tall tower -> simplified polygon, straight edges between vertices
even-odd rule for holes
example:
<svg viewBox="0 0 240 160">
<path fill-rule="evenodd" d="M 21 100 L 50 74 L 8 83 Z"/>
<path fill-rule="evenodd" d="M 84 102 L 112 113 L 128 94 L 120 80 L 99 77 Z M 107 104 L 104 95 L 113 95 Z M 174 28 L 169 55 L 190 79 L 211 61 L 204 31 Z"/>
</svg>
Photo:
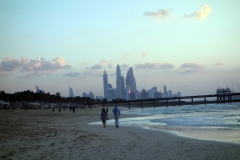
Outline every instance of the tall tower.
<svg viewBox="0 0 240 160">
<path fill-rule="evenodd" d="M 122 96 L 121 91 L 122 87 L 121 86 L 122 84 L 121 79 L 122 81 L 121 74 L 121 70 L 119 66 L 120 65 L 117 65 L 116 72 L 116 77 L 117 75 L 116 80 L 116 98 L 122 99 Z"/>
<path fill-rule="evenodd" d="M 104 94 L 104 98 L 107 98 L 107 94 L 108 84 L 108 77 L 105 69 L 104 68 L 103 79 L 103 86 Z"/>
<path fill-rule="evenodd" d="M 120 65 L 117 65 L 116 72 L 117 78 L 120 78 L 121 76 L 121 70 L 119 66 Z"/>
<path fill-rule="evenodd" d="M 38 86 L 36 84 L 36 90 L 38 94 L 39 91 Z"/>
<path fill-rule="evenodd" d="M 130 68 L 127 73 L 126 80 L 126 86 L 129 86 L 130 88 L 130 94 L 132 92 L 136 94 L 136 89 L 137 91 L 136 87 L 136 83 L 133 72 L 132 68 Z"/>
<path fill-rule="evenodd" d="M 45 91 L 39 89 L 37 85 L 36 84 L 36 89 L 37 93 L 40 93 L 45 94 Z"/>
<path fill-rule="evenodd" d="M 124 78 L 125 77 L 121 76 L 121 93 L 122 99 L 126 99 L 126 95 L 125 86 Z"/>
<path fill-rule="evenodd" d="M 168 98 L 167 88 L 165 84 L 164 86 L 164 97 L 167 98 Z"/>
<path fill-rule="evenodd" d="M 74 97 L 73 89 L 70 87 L 70 83 L 69 85 L 69 97 Z"/>
</svg>

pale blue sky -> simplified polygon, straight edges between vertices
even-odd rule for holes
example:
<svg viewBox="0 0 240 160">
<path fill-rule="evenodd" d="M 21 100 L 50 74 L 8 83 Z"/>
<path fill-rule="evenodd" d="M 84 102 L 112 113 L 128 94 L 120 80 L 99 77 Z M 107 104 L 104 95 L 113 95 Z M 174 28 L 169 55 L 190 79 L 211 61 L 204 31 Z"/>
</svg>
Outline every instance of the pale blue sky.
<svg viewBox="0 0 240 160">
<path fill-rule="evenodd" d="M 103 95 L 102 74 L 105 67 L 109 76 L 109 82 L 115 87 L 116 78 L 115 73 L 117 64 L 127 66 L 121 67 L 124 78 L 128 68 L 133 67 L 138 89 L 149 89 L 155 85 L 159 90 L 163 83 L 174 92 L 181 91 L 183 95 L 202 94 L 214 94 L 218 83 L 220 87 L 226 87 L 225 82 L 237 82 L 240 86 L 240 64 L 239 60 L 240 54 L 240 1 L 236 0 L 223 1 L 215 0 L 198 0 L 194 1 L 184 0 L 174 1 L 146 0 L 125 0 L 114 2 L 109 0 L 94 2 L 80 0 L 74 1 L 57 1 L 7 0 L 0 0 L 0 89 L 10 93 L 29 89 L 35 91 L 36 84 L 43 90 L 51 93 L 60 92 L 64 96 L 68 96 L 68 84 L 70 83 L 76 96 L 81 96 L 82 92 L 92 91 L 97 96 Z M 235 85 L 234 90 L 240 92 L 240 88 Z"/>
</svg>

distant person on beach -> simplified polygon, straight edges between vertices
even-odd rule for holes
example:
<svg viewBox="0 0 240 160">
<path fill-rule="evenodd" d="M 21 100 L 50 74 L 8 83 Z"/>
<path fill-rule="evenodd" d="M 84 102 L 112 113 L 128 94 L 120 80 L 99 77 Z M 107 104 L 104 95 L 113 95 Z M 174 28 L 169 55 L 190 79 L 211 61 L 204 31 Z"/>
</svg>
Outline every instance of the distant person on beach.
<svg viewBox="0 0 240 160">
<path fill-rule="evenodd" d="M 103 109 L 102 107 L 102 109 L 101 113 L 100 118 L 102 121 L 104 127 L 106 127 L 107 114 L 104 107 Z"/>
<path fill-rule="evenodd" d="M 108 115 L 108 108 L 107 106 L 106 112 Z M 109 120 L 108 117 L 107 115 L 107 120 Z"/>
<path fill-rule="evenodd" d="M 115 124 L 118 129 L 119 126 L 119 120 L 120 114 L 120 110 L 117 106 L 116 104 L 112 111 L 114 114 L 115 120 Z"/>
<path fill-rule="evenodd" d="M 73 109 L 73 113 L 75 113 L 75 107 L 71 108 Z"/>
</svg>

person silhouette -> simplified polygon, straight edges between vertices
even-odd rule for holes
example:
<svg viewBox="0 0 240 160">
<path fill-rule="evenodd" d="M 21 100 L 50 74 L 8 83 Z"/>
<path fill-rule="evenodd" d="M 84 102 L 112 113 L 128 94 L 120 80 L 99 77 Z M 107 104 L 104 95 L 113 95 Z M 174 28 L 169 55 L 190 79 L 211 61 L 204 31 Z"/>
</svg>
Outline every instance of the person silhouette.
<svg viewBox="0 0 240 160">
<path fill-rule="evenodd" d="M 102 121 L 104 127 L 106 127 L 107 114 L 104 107 L 103 109 L 102 107 L 102 109 L 101 113 L 100 118 Z"/>
<path fill-rule="evenodd" d="M 114 113 L 115 123 L 116 127 L 119 128 L 119 122 L 120 114 L 120 110 L 116 104 L 112 111 Z"/>
</svg>

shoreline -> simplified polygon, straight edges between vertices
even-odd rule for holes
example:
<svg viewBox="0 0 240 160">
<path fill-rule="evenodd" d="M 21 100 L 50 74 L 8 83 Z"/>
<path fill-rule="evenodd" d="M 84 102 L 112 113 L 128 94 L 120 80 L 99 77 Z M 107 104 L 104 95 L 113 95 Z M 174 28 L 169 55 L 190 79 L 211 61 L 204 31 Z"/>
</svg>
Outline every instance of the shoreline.
<svg viewBox="0 0 240 160">
<path fill-rule="evenodd" d="M 101 108 L 91 108 L 76 109 L 75 114 L 68 110 L 60 112 L 52 112 L 52 110 L 4 111 L 0 111 L 0 158 L 3 159 L 135 159 L 209 159 L 239 159 L 240 146 L 236 144 L 192 139 L 175 136 L 171 134 L 152 130 L 148 130 L 137 127 L 120 126 L 120 129 L 110 125 L 105 128 L 101 125 L 89 125 L 86 123 L 99 121 Z M 121 114 L 121 118 L 134 117 L 131 115 L 127 115 Z M 113 119 L 112 114 L 110 118 Z"/>
<path fill-rule="evenodd" d="M 129 113 L 127 108 L 123 107 L 121 109 L 125 109 L 120 119 L 120 126 L 124 126 L 137 127 L 141 129 L 144 129 L 152 131 L 153 130 L 164 132 L 172 135 L 175 136 L 194 139 L 199 140 L 206 140 L 215 142 L 219 142 L 236 144 L 240 145 L 240 131 L 238 128 L 234 128 L 213 126 L 180 126 L 168 125 L 163 123 L 159 123 L 155 124 L 151 122 L 151 120 L 164 118 L 171 117 L 171 115 L 161 115 L 155 114 L 157 115 L 141 114 Z M 114 119 L 109 119 L 111 120 L 107 121 L 107 125 L 114 127 Z M 101 122 L 97 121 L 99 122 L 90 122 L 89 125 L 101 125 Z M 134 108 L 138 110 L 140 109 L 138 108 Z"/>
</svg>

